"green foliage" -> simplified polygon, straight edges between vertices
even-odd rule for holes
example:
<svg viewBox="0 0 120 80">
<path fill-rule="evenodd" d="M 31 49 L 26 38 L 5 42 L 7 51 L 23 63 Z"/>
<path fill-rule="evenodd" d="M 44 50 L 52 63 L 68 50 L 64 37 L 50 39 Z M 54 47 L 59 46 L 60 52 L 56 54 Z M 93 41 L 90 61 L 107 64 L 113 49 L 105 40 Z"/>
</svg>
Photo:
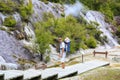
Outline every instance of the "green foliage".
<svg viewBox="0 0 120 80">
<path fill-rule="evenodd" d="M 27 5 L 21 4 L 19 8 L 20 15 L 21 15 L 23 20 L 28 21 L 29 17 L 33 12 L 33 7 L 32 2 L 33 1 L 29 0 L 29 3 Z"/>
<path fill-rule="evenodd" d="M 16 2 L 14 2 L 11 0 L 0 0 L 0 12 L 5 13 L 10 13 L 8 14 L 15 12 L 15 10 L 19 9 L 18 8 L 18 4 L 17 6 Z"/>
<path fill-rule="evenodd" d="M 36 23 L 35 27 L 36 26 L 35 32 L 36 34 L 36 42 L 38 45 L 38 49 L 41 54 L 43 54 L 47 51 L 45 50 L 49 48 L 49 45 L 51 42 L 52 41 L 51 32 L 50 33 L 47 29 L 46 31 L 45 28 L 40 25 L 42 24 Z"/>
<path fill-rule="evenodd" d="M 120 38 L 120 25 L 117 27 L 117 30 L 115 34 L 118 36 L 119 39 Z M 120 39 L 119 40 L 119 44 L 120 43 Z"/>
<path fill-rule="evenodd" d="M 22 17 L 23 20 L 28 21 L 29 16 L 33 13 L 33 7 L 32 2 L 33 1 L 29 0 L 29 2 L 26 6 L 23 1 L 24 0 L 19 0 L 19 2 L 10 0 L 1 0 L 0 3 L 0 12 L 7 14 L 11 14 L 15 12 L 19 12 Z"/>
<path fill-rule="evenodd" d="M 86 45 L 91 48 L 95 48 L 97 44 L 97 43 L 94 37 L 91 37 L 86 40 Z"/>
<path fill-rule="evenodd" d="M 65 13 L 61 13 L 61 16 L 64 17 L 65 17 Z"/>
<path fill-rule="evenodd" d="M 96 69 L 88 72 L 81 75 L 80 76 L 82 77 L 79 77 L 83 79 L 81 80 L 119 80 L 119 78 L 120 72 L 119 74 L 120 69 L 119 69 L 115 67 L 116 68 L 112 67 L 114 68 L 110 67 L 109 69 L 109 67 L 105 68 L 107 67 L 104 67 L 100 68 L 96 70 Z M 87 75 L 87 76 L 86 77 L 86 75 Z"/>
<path fill-rule="evenodd" d="M 99 11 L 105 14 L 107 19 L 107 21 L 111 21 L 113 19 L 113 15 L 114 16 L 120 15 L 120 0 L 80 0 L 80 2 L 81 2 L 85 5 L 89 7 L 87 8 L 91 8 L 90 9 Z"/>
<path fill-rule="evenodd" d="M 45 62 L 49 62 L 50 60 L 50 56 L 46 56 L 45 58 Z"/>
<path fill-rule="evenodd" d="M 48 1 L 56 3 L 62 3 L 60 4 L 67 3 L 75 3 L 76 0 L 40 0 L 46 3 L 48 3 Z"/>
<path fill-rule="evenodd" d="M 16 24 L 16 20 L 11 16 L 7 16 L 9 17 L 5 18 L 5 20 L 3 24 L 4 25 L 8 27 L 14 27 Z"/>
<path fill-rule="evenodd" d="M 87 6 L 91 9 L 95 10 L 99 10 L 100 6 L 104 3 L 106 3 L 107 0 L 106 1 L 102 0 L 78 0 Z"/>
<path fill-rule="evenodd" d="M 83 25 L 80 24 L 77 20 L 78 19 L 73 18 L 75 17 L 69 16 L 66 18 L 62 18 L 58 20 L 57 21 L 57 25 L 56 26 L 58 27 L 55 27 L 55 36 L 62 36 L 64 39 L 66 36 L 70 37 L 71 41 L 71 53 L 72 53 L 80 48 L 80 44 L 82 40 L 83 42 L 84 37 L 85 39 L 86 31 Z"/>
<path fill-rule="evenodd" d="M 46 4 L 48 4 L 48 1 L 50 0 L 40 0 L 42 1 Z"/>
<path fill-rule="evenodd" d="M 110 0 L 110 5 L 109 5 L 111 9 L 111 10 L 115 16 L 119 16 L 120 14 L 120 0 L 112 0 L 111 2 Z"/>
<path fill-rule="evenodd" d="M 43 21 L 47 21 L 52 18 L 54 18 L 54 15 L 52 13 L 48 12 L 44 12 L 43 15 Z"/>
<path fill-rule="evenodd" d="M 80 49 L 81 48 L 85 49 L 89 47 L 91 48 L 95 48 L 97 44 L 97 42 L 95 38 L 92 37 L 96 36 L 94 35 L 98 33 L 99 34 L 95 27 L 94 27 L 91 25 L 86 24 L 82 23 L 81 23 L 75 18 L 71 16 L 65 17 L 67 18 L 63 18 L 55 19 L 54 17 L 46 18 L 47 15 L 45 15 L 50 13 L 45 13 L 44 19 L 45 20 L 41 22 L 37 22 L 35 26 L 36 38 L 37 38 L 36 43 L 38 43 L 39 47 L 39 51 L 42 53 L 44 53 L 47 48 L 48 50 L 49 46 L 47 46 L 51 43 L 56 43 L 52 41 L 54 41 L 54 38 L 56 38 L 60 36 L 62 36 L 63 40 L 67 35 L 71 40 L 71 48 L 70 46 L 71 50 L 70 49 L 71 53 L 74 53 L 75 51 Z M 86 38 L 87 36 L 91 36 L 88 41 Z"/>
<path fill-rule="evenodd" d="M 110 19 L 107 21 L 112 21 L 113 17 L 113 12 L 110 7 L 108 3 L 104 3 L 104 4 L 100 6 L 100 11 L 104 14 L 106 15 L 107 19 Z"/>
</svg>

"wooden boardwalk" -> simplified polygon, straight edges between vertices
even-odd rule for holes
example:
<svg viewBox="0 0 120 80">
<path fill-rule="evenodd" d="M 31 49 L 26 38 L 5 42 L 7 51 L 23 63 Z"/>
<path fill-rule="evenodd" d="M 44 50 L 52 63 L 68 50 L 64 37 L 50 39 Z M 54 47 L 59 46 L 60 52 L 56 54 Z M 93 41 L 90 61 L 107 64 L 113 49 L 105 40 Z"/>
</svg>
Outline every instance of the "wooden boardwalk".
<svg viewBox="0 0 120 80">
<path fill-rule="evenodd" d="M 39 79 L 46 80 L 53 80 L 62 78 L 75 75 L 83 73 L 89 71 L 89 70 L 97 68 L 102 66 L 109 65 L 109 62 L 101 61 L 97 60 L 93 60 L 93 61 L 86 62 L 77 64 L 70 66 L 65 67 L 65 69 L 63 69 L 60 67 L 52 68 L 48 68 L 44 70 L 39 70 L 31 69 L 23 71 L 19 70 L 10 70 L 2 71 L 1 69 L 0 74 L 0 78 L 1 78 L 0 80 L 2 80 L 2 79 L 4 75 L 4 80 L 41 80 Z"/>
</svg>

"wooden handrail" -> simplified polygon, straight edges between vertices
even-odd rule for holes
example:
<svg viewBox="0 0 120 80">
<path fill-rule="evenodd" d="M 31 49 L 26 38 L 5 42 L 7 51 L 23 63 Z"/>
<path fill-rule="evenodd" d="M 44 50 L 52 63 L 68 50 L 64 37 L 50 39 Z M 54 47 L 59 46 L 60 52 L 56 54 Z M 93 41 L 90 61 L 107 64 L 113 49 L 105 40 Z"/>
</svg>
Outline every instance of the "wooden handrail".
<svg viewBox="0 0 120 80">
<path fill-rule="evenodd" d="M 95 57 L 95 54 L 105 54 L 106 59 L 107 58 L 108 52 L 107 51 L 103 52 L 97 52 L 94 50 L 93 54 Z"/>
</svg>

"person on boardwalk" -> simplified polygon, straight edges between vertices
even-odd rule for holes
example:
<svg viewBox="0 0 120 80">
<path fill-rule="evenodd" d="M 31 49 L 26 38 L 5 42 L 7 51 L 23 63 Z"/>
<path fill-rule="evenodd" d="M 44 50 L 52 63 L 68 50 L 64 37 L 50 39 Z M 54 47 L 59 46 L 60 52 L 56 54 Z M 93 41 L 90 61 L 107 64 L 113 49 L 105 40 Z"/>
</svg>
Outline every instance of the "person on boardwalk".
<svg viewBox="0 0 120 80">
<path fill-rule="evenodd" d="M 61 59 L 61 63 L 63 70 L 65 67 L 65 59 L 66 55 L 65 48 L 65 43 L 63 42 L 61 37 L 58 38 L 60 45 L 60 51 L 59 56 Z"/>
</svg>

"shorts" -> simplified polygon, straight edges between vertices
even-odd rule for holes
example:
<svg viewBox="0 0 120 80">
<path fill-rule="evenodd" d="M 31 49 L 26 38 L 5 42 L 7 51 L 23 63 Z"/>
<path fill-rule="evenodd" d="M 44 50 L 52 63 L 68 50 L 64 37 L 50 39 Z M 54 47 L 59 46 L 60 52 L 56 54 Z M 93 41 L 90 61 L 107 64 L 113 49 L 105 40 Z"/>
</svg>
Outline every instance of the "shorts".
<svg viewBox="0 0 120 80">
<path fill-rule="evenodd" d="M 62 56 L 60 61 L 63 63 L 64 62 L 65 62 L 66 53 L 64 52 Z"/>
</svg>

